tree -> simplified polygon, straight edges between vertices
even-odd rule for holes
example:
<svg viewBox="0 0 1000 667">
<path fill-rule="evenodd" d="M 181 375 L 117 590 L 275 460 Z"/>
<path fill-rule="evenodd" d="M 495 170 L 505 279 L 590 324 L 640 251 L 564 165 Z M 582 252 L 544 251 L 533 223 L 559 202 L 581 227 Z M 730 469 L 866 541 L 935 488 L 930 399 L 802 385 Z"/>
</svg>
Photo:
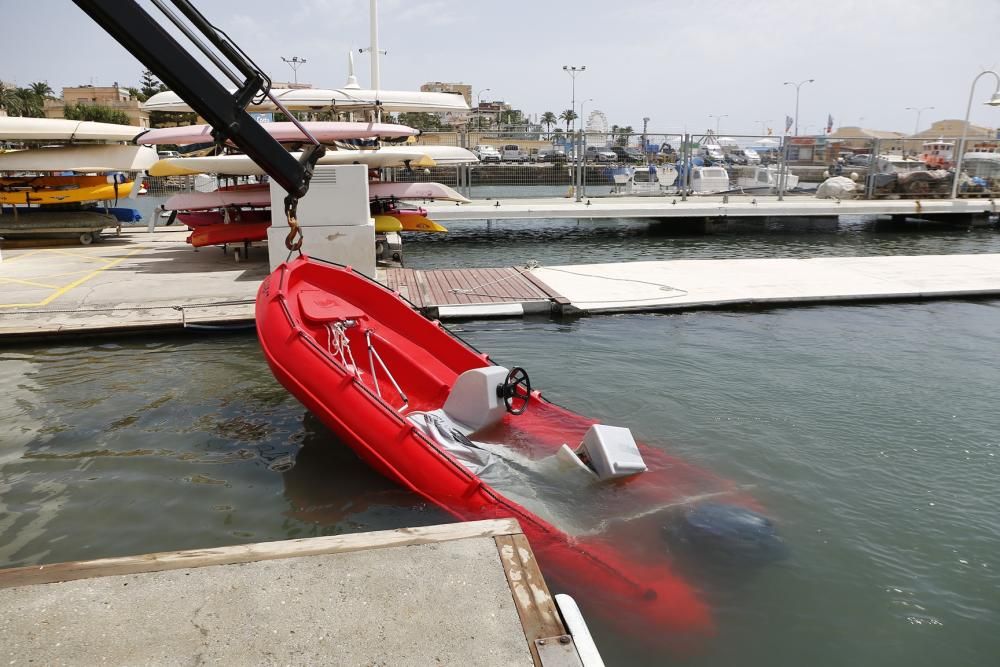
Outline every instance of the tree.
<svg viewBox="0 0 1000 667">
<path fill-rule="evenodd" d="M 30 88 L 35 95 L 43 100 L 53 98 L 54 92 L 47 82 L 41 81 L 43 82 L 35 82 L 30 85 Z"/>
<path fill-rule="evenodd" d="M 559 116 L 559 120 L 566 122 L 566 132 L 570 132 L 570 123 L 578 118 L 578 115 L 572 109 L 563 111 Z"/>
<path fill-rule="evenodd" d="M 440 131 L 443 127 L 440 119 L 435 113 L 415 112 L 405 112 L 398 115 L 399 123 L 423 131 Z"/>
<path fill-rule="evenodd" d="M 157 93 L 168 90 L 155 76 L 152 71 L 145 69 L 142 73 L 140 84 L 140 92 L 146 97 L 142 101 L 151 97 Z"/>
<path fill-rule="evenodd" d="M 127 87 L 126 89 L 129 93 L 132 98 L 137 100 L 140 102 L 145 102 L 148 98 L 136 87 Z"/>
<path fill-rule="evenodd" d="M 64 109 L 64 118 L 72 120 L 78 120 L 102 122 L 124 125 L 130 124 L 128 116 L 122 111 L 101 105 L 76 103 L 72 105 L 67 105 Z"/>
<path fill-rule="evenodd" d="M 0 81 L 0 109 L 4 109 L 9 115 L 20 115 L 22 106 L 21 99 L 14 88 L 8 87 Z"/>
<path fill-rule="evenodd" d="M 540 119 L 540 123 L 544 125 L 546 128 L 547 133 L 551 136 L 551 127 L 558 122 L 558 118 L 554 113 L 550 111 L 545 111 L 542 115 Z"/>
<path fill-rule="evenodd" d="M 31 88 L 26 88 L 20 87 L 15 90 L 15 94 L 20 98 L 20 115 L 28 117 L 44 117 L 43 104 L 43 99 L 37 95 Z"/>
<path fill-rule="evenodd" d="M 613 135 L 615 145 L 622 146 L 626 146 L 628 142 L 629 137 L 634 133 L 634 129 L 630 126 L 618 127 L 616 126 L 612 128 L 612 137 Z"/>
</svg>

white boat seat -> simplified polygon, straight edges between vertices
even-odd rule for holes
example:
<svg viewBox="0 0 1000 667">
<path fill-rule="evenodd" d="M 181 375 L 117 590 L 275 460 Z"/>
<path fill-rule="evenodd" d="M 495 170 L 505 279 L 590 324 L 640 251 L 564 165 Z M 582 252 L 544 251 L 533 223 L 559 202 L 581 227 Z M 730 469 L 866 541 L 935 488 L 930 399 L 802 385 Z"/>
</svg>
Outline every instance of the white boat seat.
<svg viewBox="0 0 1000 667">
<path fill-rule="evenodd" d="M 646 471 L 647 469 L 629 428 L 598 424 L 594 424 L 587 431 L 580 446 L 574 451 L 567 445 L 563 444 L 555 456 L 559 460 L 575 468 L 586 470 L 602 481 L 630 476 Z"/>
<path fill-rule="evenodd" d="M 442 408 L 450 419 L 461 425 L 463 434 L 467 435 L 499 422 L 504 416 L 506 409 L 503 400 L 497 396 L 497 386 L 503 384 L 509 371 L 501 366 L 489 366 L 467 370 L 456 379 Z"/>
</svg>

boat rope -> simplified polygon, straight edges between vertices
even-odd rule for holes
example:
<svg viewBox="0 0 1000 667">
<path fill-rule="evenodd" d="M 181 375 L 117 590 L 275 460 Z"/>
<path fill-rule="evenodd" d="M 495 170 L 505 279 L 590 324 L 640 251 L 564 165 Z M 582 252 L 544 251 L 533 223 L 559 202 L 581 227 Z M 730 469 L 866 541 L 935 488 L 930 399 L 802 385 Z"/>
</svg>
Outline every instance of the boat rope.
<svg viewBox="0 0 1000 667">
<path fill-rule="evenodd" d="M 492 285 L 508 281 L 520 277 L 529 271 L 540 267 L 538 260 L 529 260 L 523 268 L 517 269 L 515 273 L 498 279 L 482 283 L 469 288 L 454 288 L 447 290 L 453 294 L 460 294 L 496 298 L 500 295 L 478 293 L 477 290 Z"/>
<path fill-rule="evenodd" d="M 667 298 L 677 298 L 687 295 L 689 291 L 662 283 L 636 279 L 626 278 L 622 278 L 592 274 L 553 267 L 543 267 L 547 270 L 583 277 L 612 281 L 634 283 L 656 287 L 663 291 L 672 291 L 677 293 Z M 619 303 L 648 301 L 657 297 L 646 297 L 644 298 L 607 300 L 603 299 L 588 301 L 577 301 L 578 303 L 599 302 L 612 302 Z"/>
<path fill-rule="evenodd" d="M 122 306 L 102 308 L 74 309 L 16 310 L 18 311 L 0 312 L 0 316 L 5 314 L 12 315 L 66 313 L 94 313 L 128 311 L 139 311 L 162 310 L 170 309 L 180 311 L 187 309 L 255 304 L 255 300 L 250 299 L 175 305 L 143 306 Z"/>
<path fill-rule="evenodd" d="M 627 282 L 657 287 L 662 291 L 677 292 L 668 298 L 677 298 L 687 295 L 689 291 L 662 283 L 637 279 L 603 276 L 553 267 L 543 267 L 547 270 L 596 279 L 621 282 Z M 516 273 L 502 278 L 480 284 L 470 288 L 453 288 L 447 291 L 451 293 L 494 298 L 499 298 L 498 294 L 489 294 L 477 292 L 482 288 L 517 278 L 536 268 L 543 268 L 537 260 L 529 260 L 523 269 L 518 269 Z M 613 301 L 617 303 L 650 301 L 651 297 Z"/>
<path fill-rule="evenodd" d="M 355 363 L 349 340 L 346 334 L 346 330 L 349 326 L 353 326 L 354 321 L 347 321 L 351 323 L 340 322 L 332 323 L 327 323 L 326 327 L 328 334 L 327 347 L 327 351 L 332 355 L 339 358 L 342 365 L 353 373 L 356 378 L 360 379 L 361 372 Z"/>
</svg>

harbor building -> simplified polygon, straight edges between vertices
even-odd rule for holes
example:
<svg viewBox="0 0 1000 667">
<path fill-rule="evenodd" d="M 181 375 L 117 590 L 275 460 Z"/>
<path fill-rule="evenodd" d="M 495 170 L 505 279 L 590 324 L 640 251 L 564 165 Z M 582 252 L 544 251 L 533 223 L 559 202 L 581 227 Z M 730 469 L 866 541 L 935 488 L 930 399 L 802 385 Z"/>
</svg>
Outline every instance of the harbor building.
<svg viewBox="0 0 1000 667">
<path fill-rule="evenodd" d="M 62 99 L 53 99 L 45 100 L 43 109 L 46 118 L 64 118 L 64 107 L 77 104 L 105 106 L 125 113 L 129 120 L 129 124 L 145 128 L 149 128 L 149 113 L 143 109 L 142 102 L 132 96 L 127 88 L 122 87 L 116 82 L 111 86 L 94 86 L 90 85 L 74 87 L 63 87 L 62 92 Z"/>
</svg>

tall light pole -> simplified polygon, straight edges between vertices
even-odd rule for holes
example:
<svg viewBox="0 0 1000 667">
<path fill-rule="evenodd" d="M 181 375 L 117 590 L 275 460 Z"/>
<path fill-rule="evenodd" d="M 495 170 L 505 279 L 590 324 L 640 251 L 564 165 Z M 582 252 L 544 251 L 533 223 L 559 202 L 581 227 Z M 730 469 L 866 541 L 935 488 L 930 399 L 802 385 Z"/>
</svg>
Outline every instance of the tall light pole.
<svg viewBox="0 0 1000 667">
<path fill-rule="evenodd" d="M 916 121 L 914 135 L 916 135 L 919 131 L 920 118 L 923 111 L 928 110 L 933 110 L 936 108 L 933 106 L 928 106 L 924 107 L 907 107 L 904 109 L 914 111 L 916 112 Z"/>
<path fill-rule="evenodd" d="M 963 127 L 962 136 L 958 146 L 958 154 L 953 181 L 952 198 L 956 198 L 957 196 L 968 127 L 972 101 L 976 84 L 980 78 L 986 74 L 991 74 L 997 81 L 997 85 L 991 99 L 986 104 L 992 106 L 1000 106 L 1000 74 L 992 70 L 985 70 L 975 77 L 972 83 Z"/>
<path fill-rule="evenodd" d="M 814 82 L 814 79 L 807 79 L 797 83 L 788 81 L 784 82 L 783 85 L 793 85 L 796 90 L 796 98 L 794 124 L 795 123 L 794 133 L 797 137 L 798 133 L 799 100 L 801 86 L 805 84 Z"/>
<path fill-rule="evenodd" d="M 766 126 L 771 123 L 773 119 L 769 119 L 765 120 L 757 120 L 753 121 L 761 124 L 760 134 L 763 136 L 766 130 Z"/>
<path fill-rule="evenodd" d="M 648 155 L 647 150 L 648 143 L 647 140 L 647 130 L 650 119 L 649 117 L 643 117 L 642 149 L 644 157 Z"/>
<path fill-rule="evenodd" d="M 716 122 L 716 135 L 718 138 L 719 132 L 719 126 L 721 118 L 727 118 L 729 114 L 725 114 L 719 115 L 709 114 L 709 118 L 715 118 Z"/>
<path fill-rule="evenodd" d="M 586 66 L 571 66 L 565 65 L 561 68 L 571 76 L 572 81 L 571 104 L 571 110 L 575 116 L 575 79 L 577 74 L 586 70 Z M 575 131 L 575 119 L 572 119 L 573 127 Z"/>
<path fill-rule="evenodd" d="M 290 58 L 281 57 L 281 59 L 291 67 L 293 71 L 294 81 L 297 85 L 297 69 L 308 61 L 304 58 L 300 58 L 297 56 L 293 56 Z"/>
<path fill-rule="evenodd" d="M 481 132 L 482 127 L 481 118 L 482 115 L 481 110 L 481 97 L 482 93 L 491 91 L 490 88 L 479 90 L 476 95 L 477 101 L 477 112 L 478 128 Z"/>
</svg>

